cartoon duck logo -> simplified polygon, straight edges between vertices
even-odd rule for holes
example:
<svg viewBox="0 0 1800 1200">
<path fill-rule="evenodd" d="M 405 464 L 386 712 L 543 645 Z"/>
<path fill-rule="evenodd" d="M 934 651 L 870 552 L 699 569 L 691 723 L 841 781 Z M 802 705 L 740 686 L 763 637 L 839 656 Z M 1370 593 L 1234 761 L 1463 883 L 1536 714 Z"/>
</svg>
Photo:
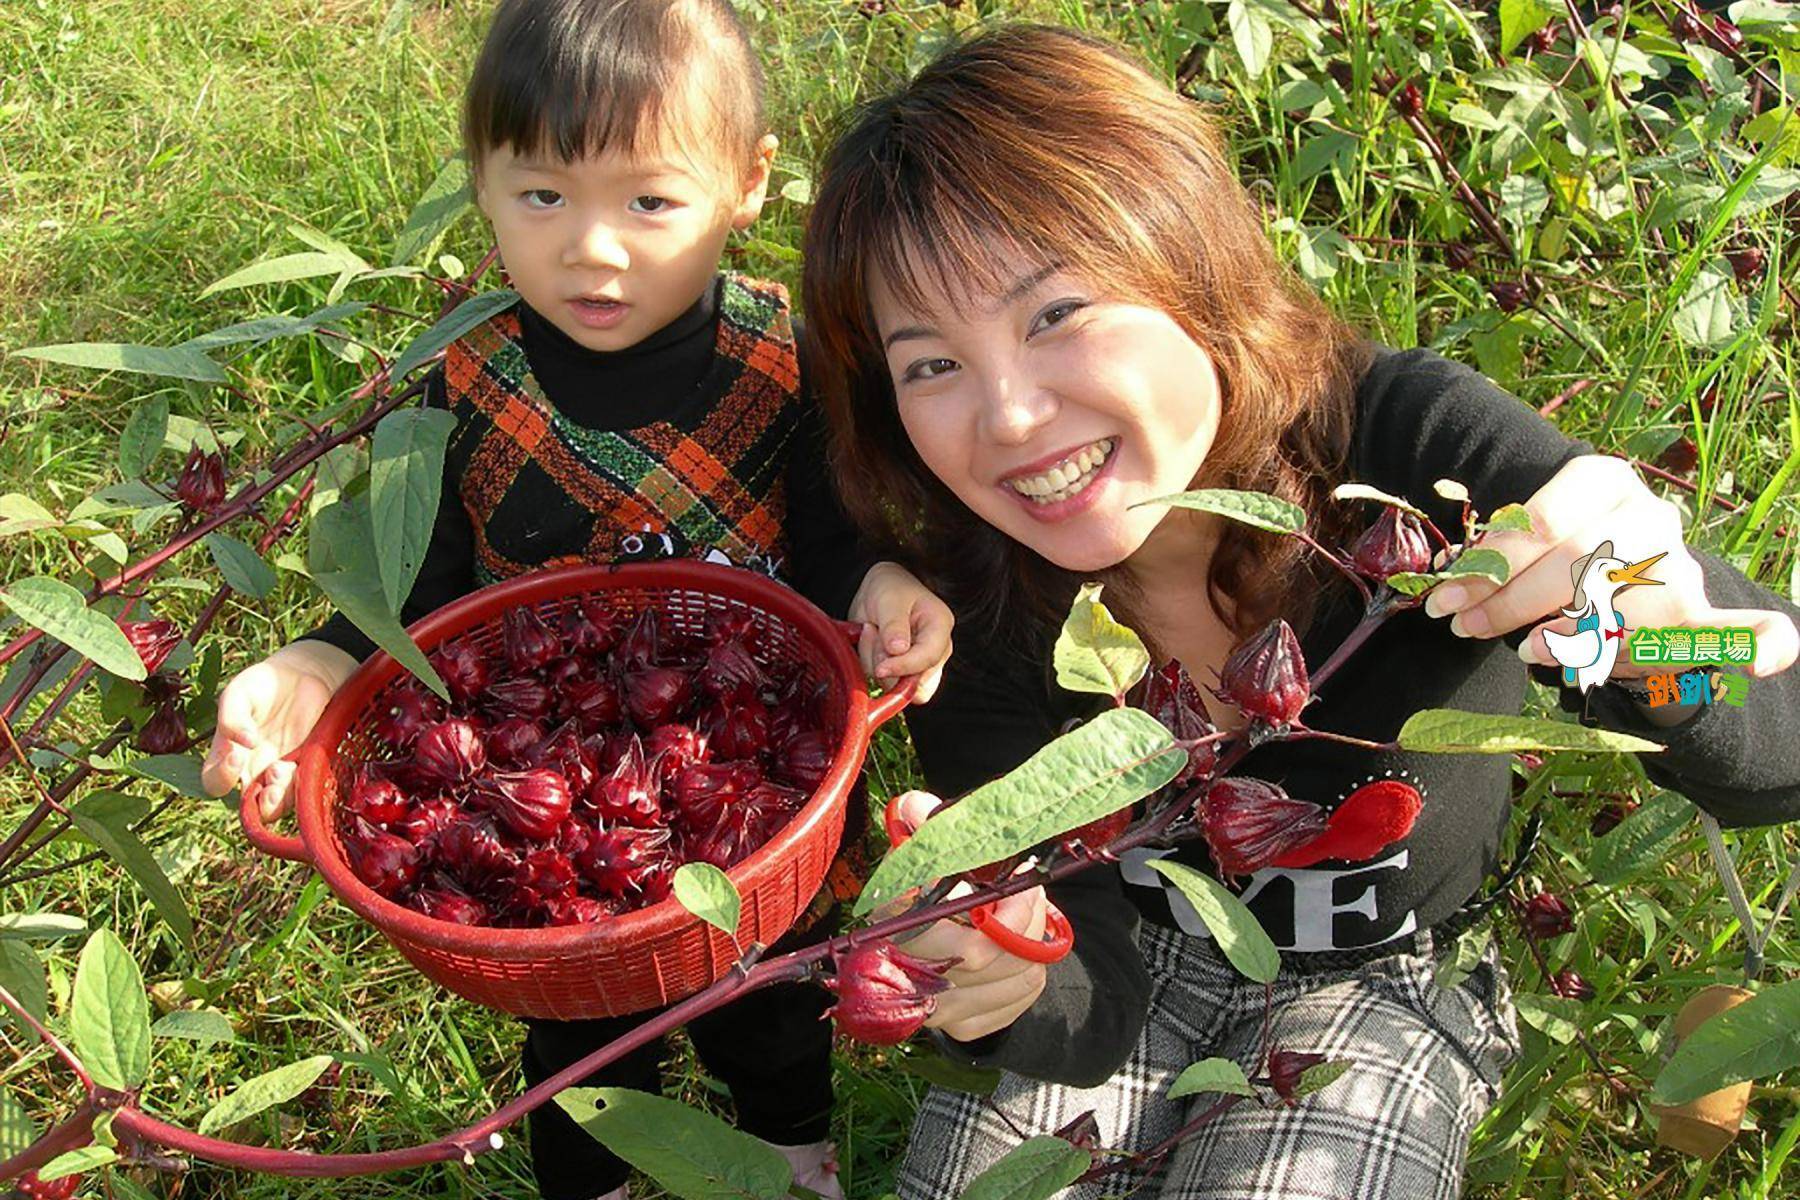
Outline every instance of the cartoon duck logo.
<svg viewBox="0 0 1800 1200">
<path fill-rule="evenodd" d="M 1644 573 L 1666 555 L 1666 551 L 1632 564 L 1615 555 L 1612 541 L 1606 540 L 1572 566 L 1573 595 L 1570 605 L 1562 610 L 1564 616 L 1578 619 L 1575 633 L 1566 635 L 1546 630 L 1544 636 L 1549 653 L 1563 668 L 1564 684 L 1577 685 L 1583 694 L 1609 678 L 1624 641 L 1626 629 L 1622 615 L 1613 607 L 1616 595 L 1631 586 L 1663 584 Z"/>
</svg>

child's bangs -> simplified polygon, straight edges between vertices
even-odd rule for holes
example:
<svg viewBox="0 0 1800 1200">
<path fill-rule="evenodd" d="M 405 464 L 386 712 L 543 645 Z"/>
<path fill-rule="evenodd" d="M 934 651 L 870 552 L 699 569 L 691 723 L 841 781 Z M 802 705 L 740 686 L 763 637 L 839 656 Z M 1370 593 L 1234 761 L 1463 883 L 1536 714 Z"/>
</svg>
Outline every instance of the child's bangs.
<svg viewBox="0 0 1800 1200">
<path fill-rule="evenodd" d="M 667 96 L 685 91 L 666 63 L 650 62 L 592 47 L 597 52 L 579 59 L 567 55 L 553 61 L 550 79 L 529 71 L 508 71 L 497 81 L 485 105 L 471 104 L 471 148 L 479 152 L 510 145 L 520 157 L 572 162 L 617 150 L 634 157 L 654 151 L 666 140 L 662 130 Z"/>
</svg>

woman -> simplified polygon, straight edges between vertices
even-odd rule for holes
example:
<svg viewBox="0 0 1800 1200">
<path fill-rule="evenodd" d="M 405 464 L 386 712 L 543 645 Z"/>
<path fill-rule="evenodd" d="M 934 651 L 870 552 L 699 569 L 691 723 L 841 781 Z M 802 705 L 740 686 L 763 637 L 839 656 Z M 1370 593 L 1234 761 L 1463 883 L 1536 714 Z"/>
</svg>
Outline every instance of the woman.
<svg viewBox="0 0 1800 1200">
<path fill-rule="evenodd" d="M 1607 725 L 1668 744 L 1645 768 L 1731 824 L 1770 823 L 1800 814 L 1800 690 L 1793 608 L 1716 559 L 1682 547 L 1679 515 L 1620 461 L 1590 454 L 1474 372 L 1423 351 L 1394 352 L 1359 339 L 1278 265 L 1210 122 L 1115 49 L 1072 31 L 1018 25 L 952 48 L 902 89 L 865 107 L 828 157 L 805 244 L 805 305 L 834 428 L 835 460 L 857 518 L 958 608 L 958 646 L 936 701 L 908 719 L 929 786 L 956 795 L 1010 770 L 1091 708 L 1054 685 L 1050 649 L 1077 582 L 1101 578 L 1112 609 L 1206 684 L 1235 644 L 1278 615 L 1293 624 L 1314 667 L 1342 641 L 1362 605 L 1337 575 L 1293 539 L 1143 501 L 1198 486 L 1260 489 L 1303 505 L 1319 541 L 1342 546 L 1376 516 L 1371 504 L 1332 500 L 1333 486 L 1354 479 L 1407 499 L 1456 532 L 1461 510 L 1433 489 L 1445 477 L 1464 483 L 1481 513 L 1522 501 L 1534 528 L 1486 538 L 1512 565 L 1509 583 L 1438 587 L 1427 606 L 1389 620 L 1306 709 L 1310 726 L 1386 742 L 1408 714 L 1430 706 L 1517 714 L 1530 662 L 1554 682 L 1540 629 L 1569 601 L 1571 566 L 1609 538 L 1629 562 L 1666 552 L 1648 585 L 1619 595 L 1628 626 L 1743 625 L 1757 630 L 1756 685 L 1745 707 L 1650 708 L 1619 678 L 1564 701 Z M 1416 821 L 1371 857 L 1259 871 L 1242 893 L 1285 956 L 1273 994 L 1273 1044 L 1353 1063 L 1339 1081 L 1292 1107 L 1240 1103 L 1182 1143 L 1159 1176 L 1161 1197 L 1452 1196 L 1459 1188 L 1469 1137 L 1518 1049 L 1512 1005 L 1494 950 L 1455 988 L 1435 983 L 1438 955 L 1468 923 L 1509 819 L 1509 765 L 1505 758 L 1378 753 L 1337 742 L 1263 744 L 1236 769 L 1334 809 L 1369 787 L 1420 804 Z M 1265 991 L 1230 970 L 1191 909 L 1134 855 L 1049 888 L 1076 928 L 1076 952 L 1046 972 L 961 926 L 942 922 L 907 946 L 916 955 L 961 958 L 933 1021 L 947 1050 L 1007 1070 L 991 1104 L 935 1089 L 921 1110 L 899 1185 L 906 1200 L 949 1197 L 1014 1144 L 1095 1110 L 1099 1146 L 1143 1150 L 1171 1136 L 1209 1100 L 1169 1101 L 1168 1083 L 1192 1061 L 1219 1054 L 1261 1074 Z M 1015 927 L 1042 928 L 1044 895 L 1029 891 L 1002 910 Z M 1203 697 L 1214 724 L 1242 725 L 1232 705 Z M 1206 865 L 1192 843 L 1176 857 Z"/>
</svg>

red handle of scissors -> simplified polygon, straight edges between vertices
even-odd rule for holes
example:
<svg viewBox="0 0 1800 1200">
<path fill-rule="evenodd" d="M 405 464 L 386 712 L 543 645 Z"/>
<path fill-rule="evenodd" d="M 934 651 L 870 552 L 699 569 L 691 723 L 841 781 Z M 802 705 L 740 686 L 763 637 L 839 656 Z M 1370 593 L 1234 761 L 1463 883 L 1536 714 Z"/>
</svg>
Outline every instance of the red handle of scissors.
<svg viewBox="0 0 1800 1200">
<path fill-rule="evenodd" d="M 994 914 L 995 902 L 970 910 L 969 915 L 973 927 L 1010 954 L 1030 962 L 1048 964 L 1056 962 L 1067 956 L 1073 945 L 1073 930 L 1064 913 L 1053 904 L 1047 903 L 1044 937 L 1040 940 L 1029 938 L 1001 922 Z"/>
</svg>

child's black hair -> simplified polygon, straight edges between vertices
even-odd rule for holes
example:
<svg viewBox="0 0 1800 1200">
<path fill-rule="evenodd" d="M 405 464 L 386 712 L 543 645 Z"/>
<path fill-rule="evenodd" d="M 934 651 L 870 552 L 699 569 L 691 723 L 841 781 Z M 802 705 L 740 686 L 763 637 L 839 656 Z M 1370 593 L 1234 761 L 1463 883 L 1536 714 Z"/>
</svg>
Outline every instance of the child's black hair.
<svg viewBox="0 0 1800 1200">
<path fill-rule="evenodd" d="M 463 117 L 464 150 L 476 170 L 487 152 L 509 145 L 520 156 L 574 161 L 616 148 L 630 154 L 657 148 L 665 134 L 659 127 L 667 106 L 699 105 L 680 119 L 690 123 L 679 133 L 705 138 L 724 148 L 733 171 L 750 169 L 764 128 L 763 75 L 747 31 L 730 0 L 501 0 L 466 90 Z"/>
</svg>

